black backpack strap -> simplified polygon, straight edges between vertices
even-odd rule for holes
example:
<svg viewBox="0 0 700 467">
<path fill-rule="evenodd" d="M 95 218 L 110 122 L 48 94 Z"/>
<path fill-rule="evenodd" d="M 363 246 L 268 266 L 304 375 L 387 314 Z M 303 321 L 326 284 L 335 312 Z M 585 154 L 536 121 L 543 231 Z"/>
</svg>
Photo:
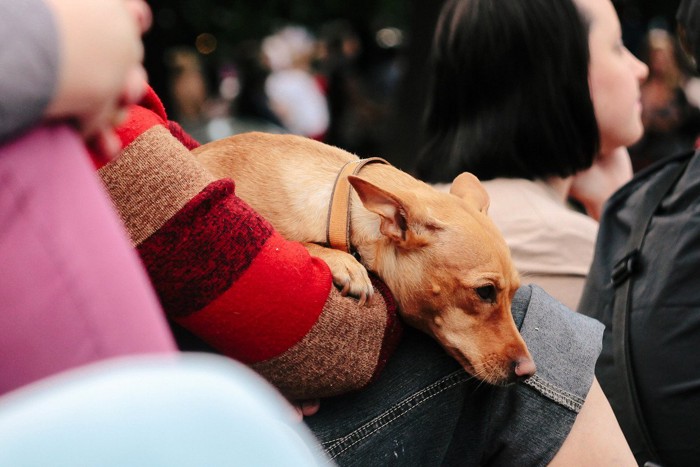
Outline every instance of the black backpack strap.
<svg viewBox="0 0 700 467">
<path fill-rule="evenodd" d="M 622 416 L 618 416 L 618 420 L 630 444 L 633 448 L 638 461 L 659 461 L 658 457 L 644 420 L 637 395 L 633 370 L 630 359 L 629 336 L 629 317 L 632 283 L 631 277 L 641 269 L 640 252 L 651 218 L 664 198 L 683 173 L 692 157 L 669 170 L 653 183 L 638 210 L 638 214 L 631 228 L 630 235 L 625 248 L 626 255 L 615 264 L 612 273 L 612 282 L 615 288 L 615 297 L 612 321 L 613 351 L 615 371 L 618 376 L 615 381 L 615 393 L 619 396 L 620 409 Z"/>
</svg>

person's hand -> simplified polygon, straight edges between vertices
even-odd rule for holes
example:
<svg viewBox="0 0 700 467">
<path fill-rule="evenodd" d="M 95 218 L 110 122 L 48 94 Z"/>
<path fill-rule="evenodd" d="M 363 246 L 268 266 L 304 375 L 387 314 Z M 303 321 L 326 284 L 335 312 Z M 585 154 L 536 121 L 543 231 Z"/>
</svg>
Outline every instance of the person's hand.
<svg viewBox="0 0 700 467">
<path fill-rule="evenodd" d="M 112 129 L 125 118 L 127 106 L 140 100 L 146 89 L 146 73 L 142 65 L 143 53 L 141 34 L 149 28 L 151 23 L 151 12 L 144 0 L 44 0 L 53 12 L 58 31 L 60 44 L 60 63 L 57 89 L 45 115 L 48 119 L 72 121 L 88 143 L 97 152 L 109 158 L 114 157 L 120 149 L 120 142 Z"/>
<path fill-rule="evenodd" d="M 320 399 L 311 399 L 313 400 L 297 401 L 291 402 L 300 420 L 303 420 L 303 417 L 311 416 L 315 414 L 319 411 L 320 407 Z"/>
<path fill-rule="evenodd" d="M 597 155 L 592 166 L 588 169 L 574 175 L 569 195 L 583 205 L 589 215 L 599 221 L 604 204 L 611 195 L 632 178 L 633 170 L 629 154 L 626 148 L 620 147 L 609 153 Z"/>
</svg>

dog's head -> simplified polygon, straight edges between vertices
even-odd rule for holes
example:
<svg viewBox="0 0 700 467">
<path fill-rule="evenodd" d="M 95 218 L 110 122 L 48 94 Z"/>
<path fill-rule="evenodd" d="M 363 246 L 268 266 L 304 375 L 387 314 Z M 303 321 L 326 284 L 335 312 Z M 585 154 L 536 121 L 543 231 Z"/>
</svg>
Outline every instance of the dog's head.
<svg viewBox="0 0 700 467">
<path fill-rule="evenodd" d="M 370 248 L 360 251 L 368 267 L 378 272 L 396 296 L 403 316 L 409 323 L 433 336 L 469 373 L 489 383 L 503 385 L 534 374 L 535 365 L 518 331 L 511 314 L 511 301 L 520 284 L 519 276 L 511 260 L 509 249 L 501 234 L 487 214 L 489 196 L 477 178 L 468 173 L 463 173 L 453 181 L 450 193 L 442 193 L 420 182 L 416 185 L 391 182 L 372 183 L 363 178 L 351 176 L 350 181 L 366 209 L 379 216 L 381 239 Z"/>
</svg>

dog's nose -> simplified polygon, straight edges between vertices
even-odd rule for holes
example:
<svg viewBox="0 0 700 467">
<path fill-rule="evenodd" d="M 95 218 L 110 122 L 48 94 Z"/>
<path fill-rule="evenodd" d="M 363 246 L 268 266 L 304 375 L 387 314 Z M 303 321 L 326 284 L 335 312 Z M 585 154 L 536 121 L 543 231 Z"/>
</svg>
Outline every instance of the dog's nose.
<svg viewBox="0 0 700 467">
<path fill-rule="evenodd" d="M 535 374 L 536 370 L 536 366 L 534 362 L 531 358 L 520 358 L 520 359 L 513 361 L 513 370 L 515 374 L 518 379 L 524 379 L 531 376 Z"/>
</svg>

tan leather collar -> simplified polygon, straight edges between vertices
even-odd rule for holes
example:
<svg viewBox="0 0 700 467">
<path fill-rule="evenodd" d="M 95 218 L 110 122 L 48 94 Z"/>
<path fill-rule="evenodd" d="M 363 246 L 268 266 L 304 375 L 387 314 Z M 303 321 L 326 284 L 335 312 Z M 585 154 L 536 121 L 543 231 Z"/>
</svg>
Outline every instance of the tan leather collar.
<svg viewBox="0 0 700 467">
<path fill-rule="evenodd" d="M 351 253 L 350 236 L 350 200 L 351 186 L 348 180 L 348 175 L 356 175 L 366 165 L 370 163 L 378 163 L 389 164 L 386 160 L 376 157 L 361 159 L 348 162 L 342 168 L 336 178 L 329 206 L 327 233 L 327 239 L 328 245 L 332 248 Z"/>
</svg>

